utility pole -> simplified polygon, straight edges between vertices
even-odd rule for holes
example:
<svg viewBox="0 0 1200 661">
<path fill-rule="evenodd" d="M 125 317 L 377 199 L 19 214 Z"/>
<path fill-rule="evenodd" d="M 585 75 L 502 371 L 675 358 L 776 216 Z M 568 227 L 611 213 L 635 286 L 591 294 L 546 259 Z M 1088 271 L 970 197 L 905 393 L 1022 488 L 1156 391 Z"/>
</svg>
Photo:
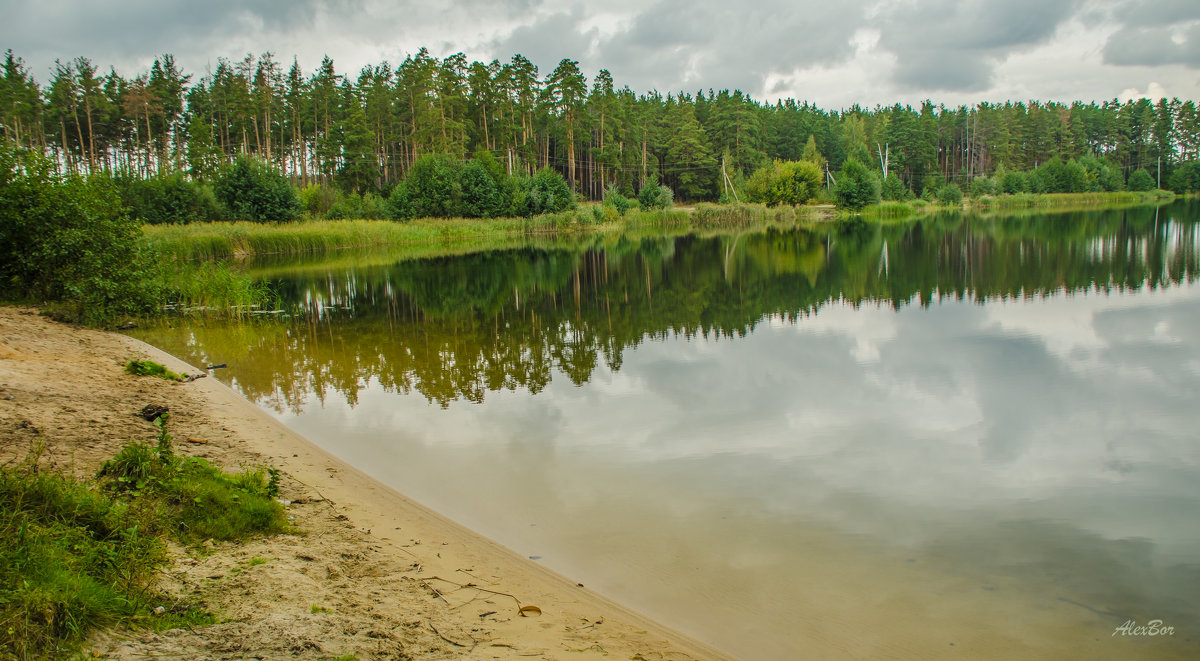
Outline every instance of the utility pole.
<svg viewBox="0 0 1200 661">
<path fill-rule="evenodd" d="M 735 189 L 725 170 L 725 159 L 723 154 L 721 168 L 723 180 L 723 189 L 726 189 L 731 192 L 736 202 L 740 205 L 740 200 L 738 197 Z"/>
</svg>

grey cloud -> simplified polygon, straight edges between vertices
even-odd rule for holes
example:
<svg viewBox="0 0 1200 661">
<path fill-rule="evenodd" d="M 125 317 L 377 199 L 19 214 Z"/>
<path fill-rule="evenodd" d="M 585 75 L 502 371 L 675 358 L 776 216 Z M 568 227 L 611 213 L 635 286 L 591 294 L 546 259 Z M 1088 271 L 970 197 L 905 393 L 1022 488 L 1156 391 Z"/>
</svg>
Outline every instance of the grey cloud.
<svg viewBox="0 0 1200 661">
<path fill-rule="evenodd" d="M 1176 43 L 1173 39 L 1173 30 L 1169 27 L 1125 27 L 1111 35 L 1103 50 L 1103 57 L 1106 64 L 1130 66 L 1149 66 L 1179 64 L 1192 68 L 1200 68 L 1200 22 L 1183 32 L 1183 43 Z"/>
<path fill-rule="evenodd" d="M 840 62 L 854 54 L 850 40 L 863 20 L 865 0 L 857 0 L 818 7 L 804 6 L 785 0 L 775 0 L 749 8 L 711 0 L 662 0 L 629 14 L 619 31 L 604 36 L 588 26 L 588 16 L 579 10 L 545 16 L 490 45 L 497 58 L 520 52 L 545 69 L 564 57 L 579 58 L 585 70 L 609 69 L 619 83 L 638 91 L 657 89 L 664 92 L 729 87 L 759 93 L 767 76 L 774 72 L 789 72 L 799 67 Z"/>
<path fill-rule="evenodd" d="M 1116 19 L 1124 25 L 1137 27 L 1166 26 L 1200 19 L 1200 4 L 1192 0 L 1134 0 L 1119 3 L 1115 8 L 1113 14 Z"/>
<path fill-rule="evenodd" d="M 24 3 L 12 12 L 0 34 L 7 45 L 33 65 L 35 76 L 42 80 L 46 74 L 45 67 L 56 58 L 67 60 L 81 55 L 106 68 L 110 63 L 121 69 L 143 66 L 155 54 L 170 52 L 177 55 L 195 53 L 202 59 L 238 54 L 221 52 L 219 44 L 232 38 L 284 32 L 310 26 L 318 12 L 344 13 L 358 4 L 350 0 L 305 0 L 293 3 L 280 0 L 218 0 L 208 3 L 184 2 L 151 3 L 147 2 L 104 4 L 61 2 Z"/>
<path fill-rule="evenodd" d="M 606 61 L 623 59 L 652 64 L 643 75 L 642 87 L 663 88 L 683 79 L 685 72 L 690 72 L 694 79 L 682 81 L 687 87 L 740 88 L 758 94 L 767 76 L 774 72 L 789 73 L 795 69 L 841 62 L 853 55 L 851 39 L 864 19 L 865 3 L 856 1 L 813 6 L 780 0 L 755 5 L 753 10 L 714 1 L 663 0 L 652 5 L 633 19 L 633 28 L 602 45 L 600 55 Z"/>
<path fill-rule="evenodd" d="M 898 5 L 880 15 L 876 23 L 880 31 L 880 45 L 897 56 L 897 83 L 909 89 L 976 91 L 990 86 L 996 64 L 1013 52 L 1044 43 L 1054 36 L 1059 26 L 1073 15 L 1078 3 L 1074 0 L 1063 2 L 1047 2 L 1043 0 L 1022 0 L 1003 4 L 982 0 L 929 0 Z"/>
<path fill-rule="evenodd" d="M 564 57 L 582 62 L 587 55 L 595 31 L 584 28 L 582 13 L 576 12 L 551 14 L 529 25 L 519 27 L 506 37 L 491 44 L 492 55 L 506 62 L 513 54 L 521 54 L 538 66 L 540 75 L 548 74 Z"/>
</svg>

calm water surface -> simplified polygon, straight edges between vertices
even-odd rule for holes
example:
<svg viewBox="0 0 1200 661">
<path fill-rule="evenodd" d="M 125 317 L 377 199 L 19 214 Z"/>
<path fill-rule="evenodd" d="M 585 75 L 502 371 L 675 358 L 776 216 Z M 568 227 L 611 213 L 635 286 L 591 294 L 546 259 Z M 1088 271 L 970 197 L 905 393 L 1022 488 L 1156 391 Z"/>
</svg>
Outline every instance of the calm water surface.
<svg viewBox="0 0 1200 661">
<path fill-rule="evenodd" d="M 882 226 L 853 223 L 808 230 L 733 233 L 710 237 L 606 238 L 576 244 L 411 261 L 379 255 L 340 256 L 335 263 L 257 264 L 257 271 L 283 291 L 286 313 L 238 324 L 182 323 L 141 337 L 195 363 L 227 362 L 217 375 L 315 442 L 407 495 L 582 583 L 741 658 L 1198 658 L 1200 628 L 1200 208 L 1181 204 L 1162 209 L 990 219 L 950 217 Z M 1174 636 L 1113 636 L 1114 627 L 1159 619 Z"/>
</svg>

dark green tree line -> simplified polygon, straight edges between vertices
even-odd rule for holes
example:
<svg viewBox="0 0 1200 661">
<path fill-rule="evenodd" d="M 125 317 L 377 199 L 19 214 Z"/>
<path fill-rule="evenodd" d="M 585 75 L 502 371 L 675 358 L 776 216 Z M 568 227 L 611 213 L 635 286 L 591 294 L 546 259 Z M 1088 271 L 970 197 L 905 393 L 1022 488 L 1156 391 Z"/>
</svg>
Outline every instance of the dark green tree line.
<svg viewBox="0 0 1200 661">
<path fill-rule="evenodd" d="M 128 77 L 82 57 L 57 62 L 48 82 L 38 83 L 20 57 L 7 52 L 0 81 L 0 130 L 8 143 L 44 152 L 67 173 L 119 172 L 142 177 L 173 173 L 204 182 L 242 153 L 272 164 L 302 188 L 317 182 L 355 193 L 387 194 L 424 155 L 490 153 L 507 174 L 530 176 L 546 166 L 560 173 L 574 192 L 598 200 L 611 186 L 632 197 L 652 175 L 684 200 L 718 199 L 727 181 L 742 180 L 776 160 L 817 162 L 820 172 L 839 172 L 851 158 L 884 178 L 884 170 L 917 195 L 953 182 L 966 191 L 974 179 L 1035 170 L 1048 163 L 1095 160 L 1087 186 L 1104 191 L 1144 170 L 1158 186 L 1189 179 L 1172 176 L 1186 164 L 1200 160 L 1200 120 L 1194 100 L 1158 99 L 1059 102 L 1011 101 L 952 107 L 926 103 L 828 111 L 802 101 L 759 102 L 738 90 L 640 94 L 619 85 L 605 69 L 590 82 L 574 60 L 564 59 L 546 75 L 519 53 L 507 61 L 471 62 L 461 53 L 438 59 L 425 48 L 396 65 L 386 62 L 364 67 L 356 74 L 339 71 L 328 56 L 311 73 L 280 62 L 272 52 L 218 61 L 210 74 L 184 73 L 170 54 L 161 55 L 147 71 Z"/>
</svg>

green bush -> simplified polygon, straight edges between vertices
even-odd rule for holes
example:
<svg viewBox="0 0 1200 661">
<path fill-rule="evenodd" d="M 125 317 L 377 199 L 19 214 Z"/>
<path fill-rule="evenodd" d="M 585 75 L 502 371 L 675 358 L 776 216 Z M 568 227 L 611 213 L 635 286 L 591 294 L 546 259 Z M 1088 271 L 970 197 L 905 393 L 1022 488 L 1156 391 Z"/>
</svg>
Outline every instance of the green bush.
<svg viewBox="0 0 1200 661">
<path fill-rule="evenodd" d="M 1187 193 L 1200 191 L 1200 161 L 1189 161 L 1178 167 L 1168 180 L 1168 185 L 1173 192 L 1180 193 Z"/>
<path fill-rule="evenodd" d="M 126 174 L 113 178 L 119 190 L 122 201 L 133 217 L 146 224 L 171 224 L 214 221 L 221 217 L 221 209 L 210 186 L 186 180 L 180 172 L 166 175 L 145 179 Z"/>
<path fill-rule="evenodd" d="M 296 191 L 285 176 L 266 163 L 246 155 L 242 155 L 220 173 L 214 185 L 214 191 L 218 200 L 224 206 L 226 219 L 257 222 L 288 221 L 297 219 L 300 211 L 300 201 Z"/>
<path fill-rule="evenodd" d="M 890 173 L 883 181 L 881 187 L 881 196 L 882 200 L 893 201 L 905 201 L 911 199 L 913 196 L 912 192 L 908 190 L 898 176 L 894 173 Z"/>
<path fill-rule="evenodd" d="M 998 173 L 1000 193 L 1013 195 L 1017 194 L 1030 192 L 1028 177 L 1025 173 L 1018 171 L 1006 171 L 1002 175 Z"/>
<path fill-rule="evenodd" d="M 951 206 L 960 206 L 962 203 L 963 195 L 962 191 L 957 184 L 951 183 L 946 183 L 937 189 L 935 196 L 937 200 L 940 204 Z"/>
<path fill-rule="evenodd" d="M 603 201 L 603 206 L 611 208 L 615 210 L 618 216 L 625 216 L 632 206 L 631 201 L 621 193 L 615 184 L 608 187 L 604 192 Z"/>
<path fill-rule="evenodd" d="M 330 220 L 345 219 L 363 219 L 376 220 L 388 218 L 390 214 L 385 199 L 369 191 L 361 195 L 354 193 L 342 193 L 338 191 L 335 196 L 335 200 L 323 217 Z"/>
<path fill-rule="evenodd" d="M 642 189 L 638 192 L 638 201 L 641 208 L 646 210 L 663 209 L 670 208 L 673 201 L 673 191 L 664 185 L 659 184 L 656 176 L 651 175 L 643 185 Z"/>
<path fill-rule="evenodd" d="M 972 180 L 969 187 L 970 195 L 974 199 L 997 194 L 997 188 L 993 179 L 984 176 L 980 176 Z"/>
<path fill-rule="evenodd" d="M 842 171 L 836 177 L 835 195 L 839 205 L 851 209 L 860 209 L 868 205 L 880 202 L 881 198 L 881 185 L 876 175 L 857 160 L 851 159 L 844 164 Z"/>
<path fill-rule="evenodd" d="M 400 219 L 431 217 L 451 218 L 460 216 L 462 200 L 461 175 L 462 163 L 456 158 L 447 154 L 428 154 L 417 159 L 409 171 L 406 178 L 392 192 L 389 199 L 393 217 Z"/>
<path fill-rule="evenodd" d="M 92 180 L 54 175 L 50 161 L 38 154 L 17 152 L 6 145 L 0 146 L 0 296 L 13 300 L 57 303 L 53 308 L 60 316 L 89 323 L 104 323 L 122 315 L 139 314 L 153 309 L 161 294 L 152 283 L 150 262 L 140 249 L 141 223 L 127 215 L 112 180 L 98 177 Z"/>
<path fill-rule="evenodd" d="M 574 208 L 574 197 L 564 178 L 556 171 L 549 167 L 544 167 L 536 172 L 530 182 L 527 203 L 529 215 L 538 215 L 548 213 L 558 213 Z"/>
<path fill-rule="evenodd" d="M 1139 168 L 1130 175 L 1127 186 L 1129 190 L 1141 192 L 1148 191 L 1155 189 L 1155 182 L 1152 176 L 1143 168 Z"/>
<path fill-rule="evenodd" d="M 749 201 L 765 203 L 769 206 L 805 204 L 815 198 L 821 189 L 822 175 L 816 164 L 808 161 L 788 161 L 776 160 L 771 164 L 760 168 L 753 173 L 747 183 L 747 196 Z"/>
<path fill-rule="evenodd" d="M 340 193 L 336 188 L 316 183 L 313 183 L 299 190 L 298 195 L 300 201 L 301 211 L 305 217 L 312 219 L 321 219 L 326 218 L 328 213 L 339 200 Z"/>
<path fill-rule="evenodd" d="M 471 160 L 462 167 L 461 174 L 462 204 L 461 216 L 471 218 L 490 218 L 502 215 L 507 209 L 507 204 L 502 190 L 493 175 L 480 160 Z"/>
</svg>

